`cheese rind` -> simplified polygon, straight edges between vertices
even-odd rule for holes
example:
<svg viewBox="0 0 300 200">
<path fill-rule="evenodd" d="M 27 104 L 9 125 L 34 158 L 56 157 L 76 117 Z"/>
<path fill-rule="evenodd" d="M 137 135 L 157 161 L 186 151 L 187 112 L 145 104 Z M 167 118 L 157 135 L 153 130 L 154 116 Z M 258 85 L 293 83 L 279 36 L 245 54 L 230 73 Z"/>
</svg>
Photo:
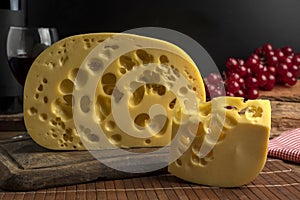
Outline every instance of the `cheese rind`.
<svg viewBox="0 0 300 200">
<path fill-rule="evenodd" d="M 257 177 L 264 166 L 267 156 L 267 149 L 270 131 L 271 119 L 271 113 L 270 102 L 266 100 L 249 100 L 245 103 L 242 98 L 220 97 L 212 100 L 211 102 L 200 104 L 201 121 L 195 138 L 186 151 L 174 162 L 169 165 L 168 171 L 174 175 L 187 181 L 211 186 L 228 187 L 237 187 L 248 183 Z M 177 128 L 180 124 L 175 120 L 173 126 L 173 138 L 176 133 Z M 219 134 L 210 124 L 212 119 L 215 119 L 213 126 L 221 127 Z M 181 148 L 182 142 L 177 145 L 172 146 L 172 151 L 177 151 Z M 209 135 L 217 134 L 217 140 L 213 141 Z M 213 106 L 215 111 L 211 112 Z M 217 132 L 211 131 L 207 130 L 214 130 Z M 222 114 L 224 117 L 222 121 Z"/>
<path fill-rule="evenodd" d="M 107 46 L 107 52 L 100 57 L 89 57 L 92 51 L 105 40 L 115 35 L 111 33 L 99 33 L 74 36 L 61 40 L 44 51 L 34 62 L 28 73 L 24 90 L 24 117 L 26 128 L 33 139 L 42 146 L 50 149 L 63 150 L 85 149 L 82 139 L 91 144 L 90 146 L 101 148 L 98 135 L 94 133 L 84 124 L 79 124 L 79 130 L 75 128 L 72 104 L 74 100 L 73 92 L 75 87 L 83 87 L 88 81 L 101 67 L 104 59 L 106 59 L 116 51 L 117 45 Z M 131 120 L 139 127 L 146 128 L 149 121 L 149 109 L 152 104 L 160 104 L 165 108 L 168 119 L 161 132 L 149 138 L 143 138 L 133 137 L 127 134 L 118 127 L 112 114 L 111 97 L 117 82 L 123 77 L 131 73 L 136 67 L 150 63 L 164 66 L 179 72 L 190 83 L 189 87 L 193 89 L 200 101 L 205 101 L 205 90 L 199 71 L 189 56 L 182 50 L 176 46 L 167 42 L 151 38 L 128 34 L 120 34 L 135 41 L 142 41 L 151 44 L 156 44 L 170 50 L 150 48 L 141 48 L 137 50 L 130 51 L 114 60 L 99 79 L 95 96 L 82 96 L 79 100 L 78 105 L 83 113 L 94 112 L 94 123 L 101 127 L 112 144 L 122 147 L 140 147 L 163 146 L 169 143 L 171 136 L 171 120 L 174 104 L 176 104 L 176 94 L 167 91 L 167 87 L 157 84 L 147 84 L 134 91 L 127 105 L 130 112 Z M 87 59 L 87 71 L 80 66 Z M 78 131 L 83 133 L 80 137 Z"/>
</svg>

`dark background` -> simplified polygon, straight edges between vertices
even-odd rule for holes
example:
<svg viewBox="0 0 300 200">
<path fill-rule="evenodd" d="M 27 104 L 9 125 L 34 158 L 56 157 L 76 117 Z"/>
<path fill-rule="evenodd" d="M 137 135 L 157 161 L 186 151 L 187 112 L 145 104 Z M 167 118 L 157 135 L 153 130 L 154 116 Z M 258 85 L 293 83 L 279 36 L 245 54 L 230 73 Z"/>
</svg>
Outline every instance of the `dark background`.
<svg viewBox="0 0 300 200">
<path fill-rule="evenodd" d="M 223 1 L 211 0 L 207 1 L 199 0 L 181 0 L 141 1 L 125 0 L 121 1 L 85 0 L 27 0 L 27 9 L 28 15 L 27 22 L 29 26 L 53 26 L 57 27 L 61 38 L 81 33 L 100 32 L 120 32 L 139 27 L 161 27 L 173 29 L 181 32 L 191 37 L 197 41 L 207 50 L 214 60 L 219 68 L 223 69 L 225 61 L 229 57 L 235 57 L 244 58 L 248 55 L 257 47 L 267 43 L 272 43 L 275 47 L 292 46 L 298 53 L 300 50 L 300 0 L 229 0 Z"/>
</svg>

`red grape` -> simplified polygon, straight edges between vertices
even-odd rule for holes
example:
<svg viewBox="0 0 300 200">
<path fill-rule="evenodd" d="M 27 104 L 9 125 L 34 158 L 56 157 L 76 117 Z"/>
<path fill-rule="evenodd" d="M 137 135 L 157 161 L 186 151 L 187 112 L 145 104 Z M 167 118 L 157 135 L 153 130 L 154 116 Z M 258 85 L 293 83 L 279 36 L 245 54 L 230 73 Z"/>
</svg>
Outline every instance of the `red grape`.
<svg viewBox="0 0 300 200">
<path fill-rule="evenodd" d="M 290 78 L 289 81 L 288 79 L 286 83 L 290 86 L 292 86 L 296 84 L 297 83 L 297 79 L 294 77 Z"/>
<path fill-rule="evenodd" d="M 254 51 L 254 53 L 260 56 L 263 55 L 263 49 L 261 48 L 256 48 Z"/>
<path fill-rule="evenodd" d="M 245 97 L 245 94 L 243 90 L 239 89 L 234 95 L 234 96 L 239 97 Z"/>
<path fill-rule="evenodd" d="M 227 75 L 227 80 L 239 80 L 240 76 L 239 74 L 235 73 L 230 73 L 228 74 Z"/>
<path fill-rule="evenodd" d="M 276 67 L 272 66 L 268 66 L 270 67 L 267 67 L 267 71 L 270 75 L 271 74 L 275 75 L 277 72 L 277 71 Z"/>
<path fill-rule="evenodd" d="M 278 64 L 279 62 L 278 58 L 275 56 L 271 56 L 267 58 L 267 62 L 269 65 L 273 65 L 274 66 Z"/>
<path fill-rule="evenodd" d="M 237 67 L 236 71 L 239 75 L 241 77 L 245 76 L 247 73 L 247 68 L 245 66 L 241 65 Z"/>
<path fill-rule="evenodd" d="M 246 61 L 242 59 L 229 58 L 226 63 L 227 70 L 226 75 L 226 96 L 238 96 L 253 99 L 257 98 L 258 96 L 259 89 L 266 90 L 272 90 L 276 83 L 284 85 L 292 86 L 297 83 L 297 79 L 300 75 L 300 53 L 295 53 L 292 48 L 288 46 L 276 49 L 270 44 L 266 43 L 262 47 L 256 48 L 252 54 L 250 54 Z"/>
<path fill-rule="evenodd" d="M 289 68 L 289 69 L 292 73 L 294 76 L 294 77 L 298 77 L 300 71 L 298 66 L 294 64 L 292 64 Z"/>
<path fill-rule="evenodd" d="M 280 50 L 276 50 L 275 53 L 275 55 L 278 59 L 279 62 L 283 62 L 283 61 L 286 57 L 284 53 L 279 49 Z"/>
<path fill-rule="evenodd" d="M 261 87 L 262 87 L 268 83 L 268 80 L 266 75 L 265 74 L 261 74 L 259 75 L 258 76 L 258 86 Z"/>
<path fill-rule="evenodd" d="M 268 80 L 268 81 L 266 85 L 262 87 L 263 90 L 267 90 L 268 91 L 273 89 L 275 85 L 276 79 L 274 75 L 272 74 L 270 74 L 267 76 Z"/>
<path fill-rule="evenodd" d="M 273 46 L 270 44 L 264 44 L 262 48 L 262 51 L 265 53 L 273 50 Z"/>
<path fill-rule="evenodd" d="M 234 93 L 227 91 L 226 92 L 226 96 L 229 96 L 234 97 L 235 96 Z"/>
<path fill-rule="evenodd" d="M 248 99 L 257 99 L 259 95 L 259 92 L 257 88 L 252 88 L 248 90 L 246 96 Z"/>
<path fill-rule="evenodd" d="M 285 74 L 288 70 L 289 68 L 287 64 L 282 63 L 278 65 L 277 69 L 277 73 L 280 75 L 281 75 Z"/>
<path fill-rule="evenodd" d="M 298 65 L 296 66 L 300 66 L 300 55 L 295 56 L 297 55 L 295 55 L 292 59 L 293 64 Z"/>
<path fill-rule="evenodd" d="M 282 48 L 281 49 L 285 56 L 288 56 L 293 54 L 293 49 L 291 47 L 287 46 Z"/>
<path fill-rule="evenodd" d="M 258 80 L 254 77 L 248 77 L 247 79 L 246 77 L 245 84 L 247 88 L 257 88 L 258 86 Z"/>
<path fill-rule="evenodd" d="M 245 65 L 247 68 L 251 68 L 252 70 L 252 67 L 257 67 L 255 66 L 259 64 L 259 63 L 256 59 L 252 58 L 250 58 L 246 61 Z"/>
<path fill-rule="evenodd" d="M 229 58 L 226 62 L 226 64 L 225 64 L 228 70 L 233 71 L 237 68 L 239 64 L 237 60 L 234 58 Z"/>
<path fill-rule="evenodd" d="M 226 84 L 227 91 L 228 91 L 234 94 L 235 93 L 240 89 L 240 85 L 239 84 L 236 80 L 227 80 L 227 86 Z"/>
</svg>

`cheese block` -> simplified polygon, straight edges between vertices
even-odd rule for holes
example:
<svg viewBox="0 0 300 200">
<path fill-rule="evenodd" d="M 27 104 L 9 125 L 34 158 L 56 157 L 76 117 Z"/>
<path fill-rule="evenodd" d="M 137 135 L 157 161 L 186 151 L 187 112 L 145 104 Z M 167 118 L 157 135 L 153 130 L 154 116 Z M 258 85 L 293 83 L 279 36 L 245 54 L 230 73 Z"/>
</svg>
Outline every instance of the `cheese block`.
<svg viewBox="0 0 300 200">
<path fill-rule="evenodd" d="M 165 146 L 170 142 L 172 117 L 178 97 L 182 98 L 186 92 L 194 93 L 196 99 L 205 102 L 205 93 L 203 81 L 197 68 L 189 56 L 178 47 L 165 41 L 129 34 L 98 33 L 96 34 L 87 34 L 74 36 L 61 40 L 42 52 L 32 65 L 28 73 L 24 89 L 24 119 L 27 130 L 34 141 L 46 148 L 58 150 L 79 150 L 93 148 L 102 148 L 101 137 L 89 127 L 96 124 L 105 134 L 110 143 L 119 147 L 142 147 Z M 112 99 L 117 83 L 122 80 L 128 84 L 127 101 L 122 104 L 113 104 Z M 151 77 L 162 77 L 169 80 L 168 85 L 162 85 L 167 82 L 160 83 L 150 82 L 143 85 L 141 81 L 135 78 L 139 76 L 141 80 Z M 151 111 L 152 105 L 160 105 L 160 108 L 164 108 L 164 116 L 148 114 L 150 111 L 155 113 L 155 108 Z M 154 129 L 152 134 L 147 137 L 140 137 L 130 133 Z M 170 91 L 170 86 L 178 84 L 179 77 L 186 80 L 178 91 Z M 125 52 L 119 52 L 122 47 L 122 40 L 131 42 L 133 47 Z M 151 125 L 162 120 L 166 122 L 159 129 L 153 128 Z M 112 107 L 113 105 L 128 111 L 126 117 L 122 118 L 123 113 Z M 96 88 L 93 95 L 84 95 L 85 91 L 92 87 Z M 82 121 L 78 124 L 74 122 L 74 111 Z M 79 97 L 73 97 L 77 87 Z M 89 83 L 96 78 L 99 82 Z M 104 63 L 108 63 L 104 69 Z M 84 84 L 95 84 L 90 86 Z M 84 117 L 88 115 L 91 119 Z M 120 122 L 123 126 L 119 127 Z M 117 123 L 115 117 L 118 117 Z"/>
<path fill-rule="evenodd" d="M 180 178 L 190 182 L 212 186 L 227 187 L 237 187 L 246 184 L 255 179 L 264 166 L 267 156 L 267 149 L 271 123 L 271 113 L 270 102 L 267 100 L 249 100 L 245 102 L 242 98 L 232 97 L 217 97 L 206 103 L 200 103 L 200 122 L 196 132 L 188 132 L 180 138 L 172 146 L 172 152 L 177 154 L 178 159 L 171 163 L 167 169 L 170 173 Z M 173 125 L 173 137 L 175 136 L 179 126 L 182 125 L 176 118 Z M 187 151 L 181 151 L 186 147 Z M 194 140 L 189 139 L 194 136 Z"/>
</svg>

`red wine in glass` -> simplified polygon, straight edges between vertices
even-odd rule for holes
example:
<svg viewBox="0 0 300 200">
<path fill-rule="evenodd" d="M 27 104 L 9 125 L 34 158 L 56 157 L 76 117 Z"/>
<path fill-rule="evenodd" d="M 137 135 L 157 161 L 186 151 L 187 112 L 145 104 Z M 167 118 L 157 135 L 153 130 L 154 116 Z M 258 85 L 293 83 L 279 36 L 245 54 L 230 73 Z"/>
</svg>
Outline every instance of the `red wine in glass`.
<svg viewBox="0 0 300 200">
<path fill-rule="evenodd" d="M 27 74 L 33 62 L 40 53 L 55 42 L 58 41 L 58 36 L 57 32 L 55 28 L 40 28 L 18 27 L 10 27 L 7 38 L 7 55 L 10 68 L 14 76 L 21 85 L 24 87 Z"/>
<path fill-rule="evenodd" d="M 17 80 L 21 85 L 25 85 L 25 82 L 27 74 L 31 66 L 31 65 L 35 59 L 36 58 L 31 57 L 21 56 L 22 55 L 14 57 L 9 58 L 9 65 L 14 75 Z"/>
</svg>

